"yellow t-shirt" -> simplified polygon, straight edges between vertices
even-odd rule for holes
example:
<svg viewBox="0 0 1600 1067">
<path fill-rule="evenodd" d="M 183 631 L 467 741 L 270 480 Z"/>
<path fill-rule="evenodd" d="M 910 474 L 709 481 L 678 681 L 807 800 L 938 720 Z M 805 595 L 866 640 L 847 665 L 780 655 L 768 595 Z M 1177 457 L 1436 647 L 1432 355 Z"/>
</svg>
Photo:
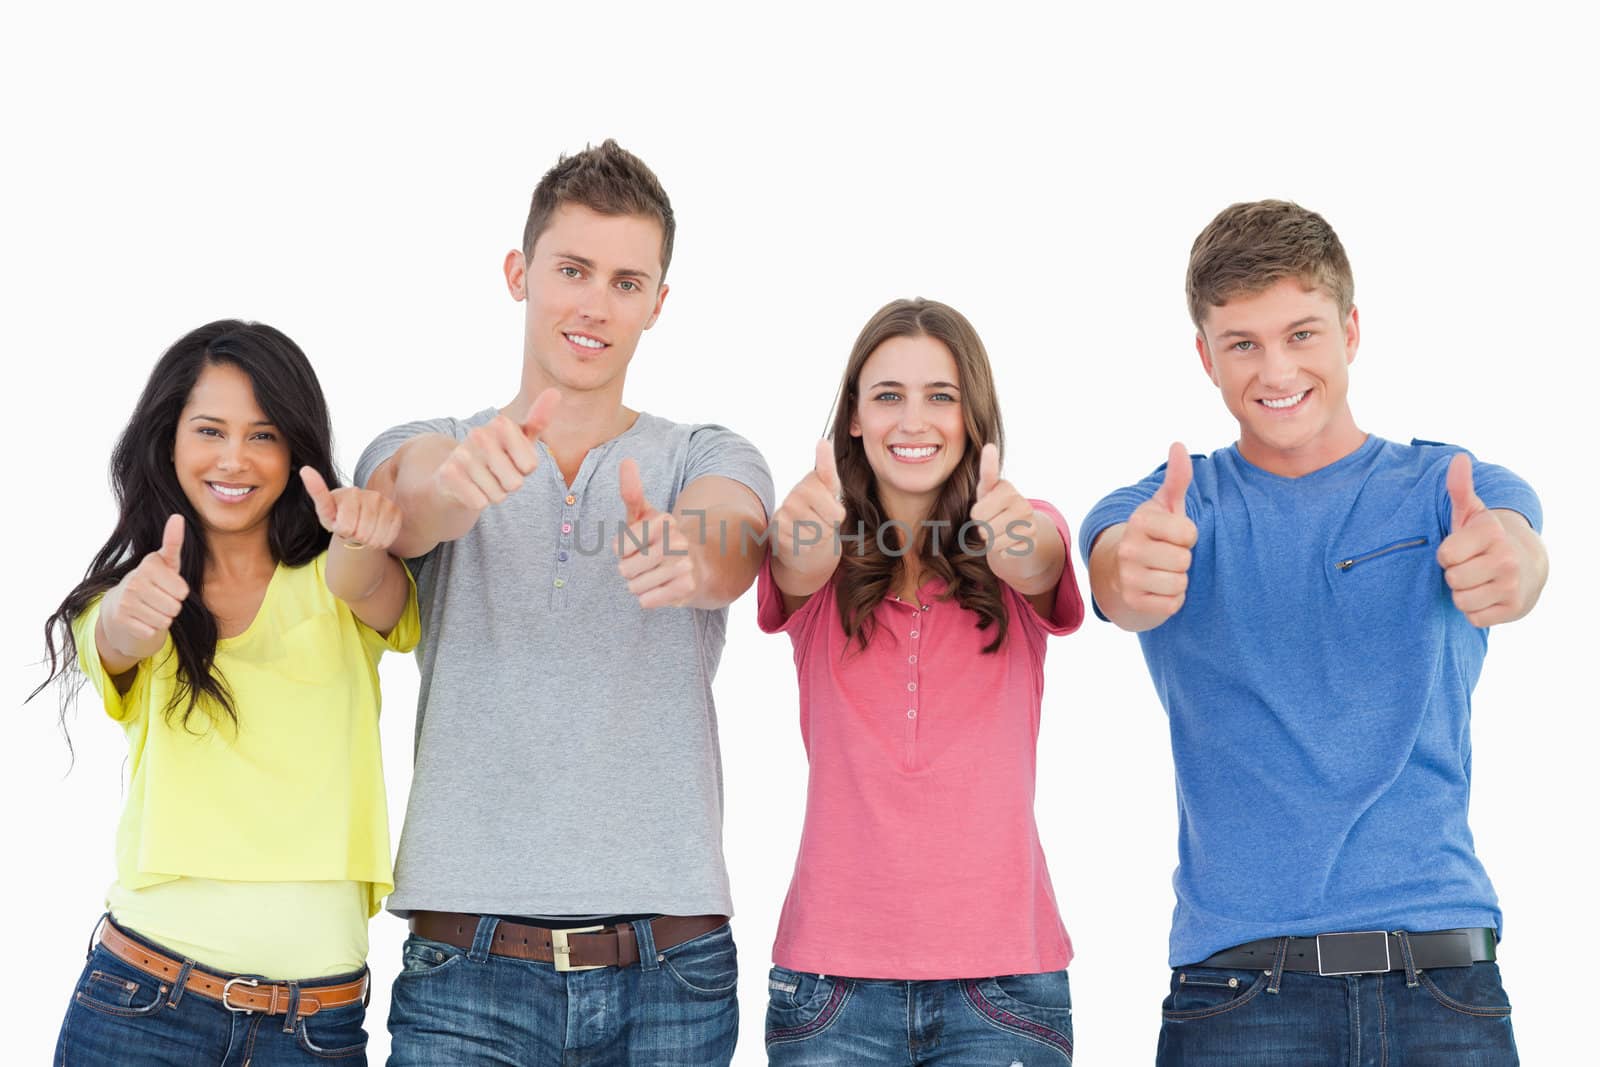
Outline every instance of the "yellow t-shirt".
<svg viewBox="0 0 1600 1067">
<path fill-rule="evenodd" d="M 278 566 L 255 618 L 242 634 L 218 641 L 214 665 L 232 693 L 239 724 L 205 700 L 185 728 L 178 714 L 169 723 L 166 710 L 177 680 L 171 644 L 139 665 L 128 692 L 120 695 L 101 664 L 93 639 L 100 606 L 98 599 L 74 621 L 80 665 L 113 719 L 121 722 L 129 743 L 130 778 L 116 844 L 118 891 L 136 891 L 182 878 L 251 882 L 355 882 L 365 884 L 368 918 L 394 886 L 377 714 L 380 706 L 377 662 L 385 649 L 409 652 L 419 640 L 420 626 L 414 586 L 401 619 L 386 638 L 364 625 L 325 587 L 326 554 L 301 567 Z"/>
</svg>

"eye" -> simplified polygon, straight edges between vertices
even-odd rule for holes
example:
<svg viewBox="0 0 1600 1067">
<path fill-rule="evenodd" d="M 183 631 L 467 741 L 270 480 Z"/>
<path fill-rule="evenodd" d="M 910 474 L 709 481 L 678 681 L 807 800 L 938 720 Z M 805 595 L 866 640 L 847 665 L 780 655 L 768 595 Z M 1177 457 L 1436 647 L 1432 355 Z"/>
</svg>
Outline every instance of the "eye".
<svg viewBox="0 0 1600 1067">
<path fill-rule="evenodd" d="M 1313 331 L 1307 330 L 1300 330 L 1291 335 L 1292 340 L 1297 341 L 1304 341 L 1310 339 L 1313 335 Z"/>
<path fill-rule="evenodd" d="M 263 441 L 274 442 L 278 440 L 276 433 L 269 431 L 261 431 L 254 435 L 254 439 Z"/>
<path fill-rule="evenodd" d="M 948 392 L 941 391 L 930 395 L 929 399 L 933 400 L 946 402 L 959 403 L 959 397 Z"/>
<path fill-rule="evenodd" d="M 214 436 L 219 438 L 223 436 L 216 427 L 206 426 L 196 427 L 196 433 L 203 436 Z"/>
<path fill-rule="evenodd" d="M 1235 351 L 1243 352 L 1251 350 L 1255 347 L 1255 343 L 1251 341 L 1237 341 L 1230 348 Z"/>
<path fill-rule="evenodd" d="M 626 292 L 635 292 L 640 290 L 640 287 L 636 281 L 624 279 L 617 283 L 619 288 Z"/>
<path fill-rule="evenodd" d="M 877 401 L 886 402 L 895 402 L 901 399 L 900 394 L 892 391 L 884 391 L 874 395 L 873 399 Z"/>
<path fill-rule="evenodd" d="M 578 268 L 568 265 L 563 265 L 557 268 L 560 273 L 565 277 L 571 279 L 576 279 L 581 277 L 581 272 Z"/>
</svg>

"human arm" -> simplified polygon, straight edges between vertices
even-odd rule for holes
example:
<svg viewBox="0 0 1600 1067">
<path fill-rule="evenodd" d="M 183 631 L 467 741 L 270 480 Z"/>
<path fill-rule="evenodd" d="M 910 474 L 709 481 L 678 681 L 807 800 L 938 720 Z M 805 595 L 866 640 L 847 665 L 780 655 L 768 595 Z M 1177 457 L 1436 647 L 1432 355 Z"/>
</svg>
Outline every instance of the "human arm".
<svg viewBox="0 0 1600 1067">
<path fill-rule="evenodd" d="M 378 633 L 386 635 L 394 627 L 405 610 L 411 583 L 400 560 L 388 551 L 401 529 L 401 512 L 395 503 L 375 490 L 346 487 L 330 491 L 322 476 L 308 465 L 299 472 L 322 526 L 332 534 L 324 576 L 329 592 L 347 604 L 356 618 Z"/>
<path fill-rule="evenodd" d="M 1055 606 L 1056 590 L 1066 566 L 1067 547 L 1055 523 L 1041 513 L 1009 482 L 1000 477 L 999 447 L 992 443 L 984 445 L 981 455 L 978 494 L 970 514 L 972 521 L 983 525 L 987 542 L 987 561 L 994 574 L 1026 599 L 1041 618 L 1050 619 Z"/>
<path fill-rule="evenodd" d="M 750 587 L 763 558 L 751 549 L 752 539 L 766 527 L 766 510 L 757 494 L 736 479 L 718 475 L 704 475 L 688 483 L 678 495 L 674 512 L 662 512 L 647 501 L 636 460 L 624 459 L 619 470 L 620 492 L 627 510 L 628 525 L 617 540 L 618 570 L 643 608 L 675 606 L 713 610 L 725 607 Z"/>
<path fill-rule="evenodd" d="M 1164 480 L 1154 496 L 1134 510 L 1127 522 L 1108 527 L 1094 540 L 1089 559 L 1091 592 L 1103 615 L 1126 631 L 1141 632 L 1158 627 L 1181 608 L 1185 597 L 1193 548 L 1199 536 L 1195 523 L 1187 517 L 1184 500 L 1192 475 L 1192 464 L 1181 443 L 1171 446 Z"/>
<path fill-rule="evenodd" d="M 792 614 L 805 604 L 813 594 L 830 580 L 839 563 L 839 541 L 833 534 L 846 515 L 840 501 L 840 484 L 831 440 L 823 439 L 817 444 L 814 468 L 791 490 L 774 516 L 771 561 L 772 579 L 782 598 L 785 614 Z"/>
</svg>

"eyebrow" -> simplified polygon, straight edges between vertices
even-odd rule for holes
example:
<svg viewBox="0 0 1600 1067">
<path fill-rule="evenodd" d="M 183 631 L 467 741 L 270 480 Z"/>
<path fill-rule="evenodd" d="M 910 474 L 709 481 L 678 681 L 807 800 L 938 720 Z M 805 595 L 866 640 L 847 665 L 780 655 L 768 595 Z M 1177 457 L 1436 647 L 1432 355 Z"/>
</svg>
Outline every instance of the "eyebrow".
<svg viewBox="0 0 1600 1067">
<path fill-rule="evenodd" d="M 203 414 L 197 414 L 190 417 L 189 421 L 203 421 L 226 425 L 226 420 L 219 417 Z M 255 420 L 251 425 L 258 426 L 276 427 L 276 424 L 270 420 Z"/>
<path fill-rule="evenodd" d="M 566 252 L 557 252 L 554 257 L 570 261 L 592 271 L 596 269 L 596 265 L 594 261 L 586 257 Z M 654 275 L 647 271 L 630 268 L 621 268 L 613 273 L 613 277 L 626 277 L 653 280 Z"/>
<path fill-rule="evenodd" d="M 1306 325 L 1323 323 L 1322 316 L 1312 315 L 1297 320 L 1284 327 L 1284 332 L 1292 332 Z M 1229 330 L 1218 335 L 1218 340 L 1233 337 L 1249 337 L 1253 336 L 1252 332 L 1241 330 Z"/>
<path fill-rule="evenodd" d="M 960 390 L 956 383 L 944 381 L 934 381 L 926 384 L 924 388 L 938 388 Z M 904 383 L 892 380 L 885 380 L 872 384 L 868 389 L 875 389 L 883 387 L 905 388 Z"/>
</svg>

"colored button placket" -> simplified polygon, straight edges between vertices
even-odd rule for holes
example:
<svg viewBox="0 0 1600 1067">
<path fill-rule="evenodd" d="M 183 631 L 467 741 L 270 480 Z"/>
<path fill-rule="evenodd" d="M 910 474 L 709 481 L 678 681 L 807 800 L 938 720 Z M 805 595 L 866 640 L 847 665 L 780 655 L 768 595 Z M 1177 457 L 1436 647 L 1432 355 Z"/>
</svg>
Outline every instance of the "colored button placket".
<svg viewBox="0 0 1600 1067">
<path fill-rule="evenodd" d="M 910 647 L 907 659 L 906 690 L 910 699 L 905 714 L 906 720 L 905 743 L 906 761 L 908 768 L 918 763 L 916 747 L 918 736 L 919 699 L 918 694 L 919 670 L 918 666 L 920 645 L 921 627 L 925 622 L 920 615 L 927 610 L 924 605 L 919 613 L 917 603 L 908 603 L 907 607 L 911 609 L 908 629 Z"/>
</svg>

